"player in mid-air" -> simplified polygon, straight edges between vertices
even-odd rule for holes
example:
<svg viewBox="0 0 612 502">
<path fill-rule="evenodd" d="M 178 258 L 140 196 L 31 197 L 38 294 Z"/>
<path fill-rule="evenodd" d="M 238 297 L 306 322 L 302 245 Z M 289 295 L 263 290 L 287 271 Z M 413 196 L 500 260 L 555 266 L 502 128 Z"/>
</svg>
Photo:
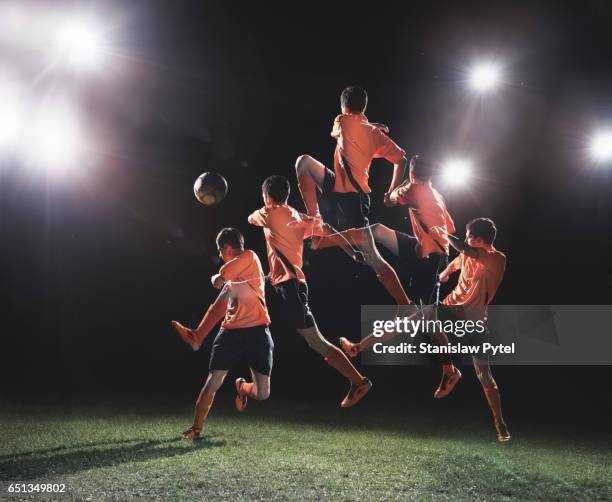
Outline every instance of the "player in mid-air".
<svg viewBox="0 0 612 502">
<path fill-rule="evenodd" d="M 296 162 L 296 173 L 300 192 L 308 215 L 312 217 L 319 217 L 319 209 L 316 192 L 321 191 L 332 196 L 336 204 L 338 220 L 335 224 L 342 230 L 353 228 L 367 228 L 369 224 L 368 216 L 370 207 L 369 169 L 373 158 L 385 158 L 394 165 L 393 176 L 389 189 L 390 193 L 404 178 L 407 161 L 405 152 L 387 136 L 388 128 L 384 125 L 369 122 L 365 115 L 368 99 L 366 91 L 359 87 L 352 86 L 344 89 L 341 95 L 341 114 L 335 118 L 331 135 L 337 142 L 334 158 L 334 171 L 329 169 L 309 155 L 301 155 Z M 406 305 L 411 303 L 394 270 L 384 259 L 375 247 L 372 235 L 368 234 L 367 239 L 356 245 L 366 263 L 375 271 L 379 280 L 398 305 Z M 333 228 L 323 225 L 326 235 L 335 235 Z M 313 239 L 312 247 L 316 249 L 318 245 L 325 237 Z M 341 245 L 350 254 L 351 245 L 348 241 Z"/>
<path fill-rule="evenodd" d="M 408 290 L 411 298 L 422 305 L 431 305 L 437 301 L 438 276 L 448 262 L 449 242 L 447 235 L 455 231 L 454 223 L 448 211 L 443 196 L 432 186 L 432 177 L 434 173 L 434 164 L 432 160 L 418 154 L 411 158 L 408 178 L 384 199 L 387 206 L 399 205 L 408 206 L 413 235 L 394 230 L 379 223 L 371 225 L 370 230 L 376 243 L 383 246 L 396 255 L 407 268 L 410 274 Z M 442 364 L 443 374 L 440 383 L 433 396 L 440 399 L 448 395 L 461 376 L 460 372 L 453 364 L 449 354 L 443 353 L 438 356 Z M 340 343 L 344 351 L 352 357 L 369 348 L 376 342 L 384 342 L 394 337 L 396 333 L 387 333 L 381 338 L 371 334 L 354 344 L 345 338 L 340 338 Z M 339 234 L 323 238 L 320 247 L 340 244 L 345 240 L 356 243 L 366 239 L 368 229 L 352 229 Z M 448 341 L 443 333 L 432 334 L 432 341 L 439 345 L 446 345 Z"/>
<path fill-rule="evenodd" d="M 283 309 L 291 321 L 310 347 L 321 355 L 328 364 L 349 380 L 351 389 L 341 403 L 342 408 L 353 406 L 363 398 L 372 386 L 371 382 L 359 373 L 343 352 L 324 337 L 319 330 L 309 305 L 308 287 L 302 266 L 303 240 L 309 237 L 323 234 L 320 218 L 309 218 L 287 204 L 290 188 L 289 180 L 281 176 L 270 176 L 263 183 L 262 187 L 264 206 L 251 214 L 248 218 L 249 223 L 263 228 L 266 243 L 270 269 L 270 281 L 283 303 Z"/>
<path fill-rule="evenodd" d="M 236 228 L 223 228 L 217 236 L 216 241 L 220 257 L 224 263 L 219 272 L 211 278 L 212 285 L 221 291 L 217 298 L 209 307 L 198 327 L 194 330 L 186 327 L 176 321 L 172 321 L 172 325 L 182 339 L 194 350 L 198 350 L 203 341 L 219 321 L 223 320 L 221 327 L 213 343 L 209 366 L 209 374 L 196 402 L 193 425 L 182 434 L 183 439 L 192 440 L 198 437 L 212 405 L 216 392 L 221 386 L 229 370 L 242 362 L 246 362 L 251 369 L 252 381 L 247 383 L 244 378 L 238 378 L 235 382 L 237 393 L 235 401 L 238 411 L 244 411 L 248 396 L 258 400 L 268 399 L 270 392 L 270 378 L 272 367 L 274 346 L 268 326 L 270 322 L 265 300 L 265 279 L 259 258 L 253 251 L 244 248 L 244 238 Z"/>
<path fill-rule="evenodd" d="M 452 235 L 448 235 L 450 243 L 460 253 L 440 275 L 440 280 L 445 283 L 450 275 L 460 270 L 460 274 L 457 285 L 438 308 L 438 319 L 443 321 L 460 319 L 476 321 L 486 320 L 487 306 L 492 300 L 502 280 L 506 264 L 506 256 L 492 245 L 498 232 L 493 220 L 486 218 L 477 218 L 467 223 L 465 243 Z M 479 355 L 472 358 L 476 374 L 482 386 L 493 416 L 499 442 L 509 441 L 511 436 L 502 414 L 500 392 L 491 372 L 488 356 Z"/>
</svg>

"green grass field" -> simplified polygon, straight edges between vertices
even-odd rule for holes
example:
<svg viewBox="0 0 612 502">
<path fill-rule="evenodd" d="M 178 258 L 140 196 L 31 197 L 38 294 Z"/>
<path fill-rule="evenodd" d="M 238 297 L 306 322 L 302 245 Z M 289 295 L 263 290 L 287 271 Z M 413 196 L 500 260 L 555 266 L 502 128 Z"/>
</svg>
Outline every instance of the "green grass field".
<svg viewBox="0 0 612 502">
<path fill-rule="evenodd" d="M 0 499 L 7 497 L 8 482 L 43 483 L 66 483 L 66 493 L 56 499 L 101 500 L 394 500 L 610 500 L 612 496 L 612 456 L 608 446 L 595 438 L 580 440 L 564 434 L 530 429 L 513 429 L 514 441 L 498 445 L 487 416 L 479 421 L 413 413 L 342 410 L 278 402 L 257 403 L 242 414 L 233 411 L 225 398 L 213 409 L 202 439 L 192 443 L 178 440 L 178 433 L 189 425 L 191 404 L 144 406 L 137 404 L 45 406 L 4 405 L 0 412 Z M 40 500 L 42 494 L 11 496 L 26 500 Z"/>
</svg>

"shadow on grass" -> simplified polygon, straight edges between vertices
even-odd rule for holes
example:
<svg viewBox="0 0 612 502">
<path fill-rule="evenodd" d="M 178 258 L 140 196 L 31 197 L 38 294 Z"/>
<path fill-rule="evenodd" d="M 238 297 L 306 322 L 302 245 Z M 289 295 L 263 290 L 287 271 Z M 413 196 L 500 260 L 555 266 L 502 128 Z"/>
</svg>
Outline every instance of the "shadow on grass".
<svg viewBox="0 0 612 502">
<path fill-rule="evenodd" d="M 174 457 L 192 453 L 196 450 L 225 446 L 226 440 L 214 439 L 214 436 L 204 436 L 190 444 L 178 438 L 159 440 L 128 440 L 104 441 L 36 450 L 0 457 L 0 480 L 7 481 L 18 479 L 26 481 L 38 478 L 50 474 L 57 475 L 72 474 L 91 469 L 106 467 L 129 462 L 144 462 L 157 459 Z"/>
</svg>

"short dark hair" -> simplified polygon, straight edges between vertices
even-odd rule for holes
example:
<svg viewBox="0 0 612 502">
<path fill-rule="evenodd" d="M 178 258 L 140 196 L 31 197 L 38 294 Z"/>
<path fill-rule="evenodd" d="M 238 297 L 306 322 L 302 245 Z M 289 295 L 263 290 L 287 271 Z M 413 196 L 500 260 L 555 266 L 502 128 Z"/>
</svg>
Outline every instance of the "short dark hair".
<svg viewBox="0 0 612 502">
<path fill-rule="evenodd" d="M 368 99 L 367 92 L 362 87 L 356 86 L 349 86 L 342 91 L 341 98 L 341 105 L 353 113 L 363 113 L 367 107 Z"/>
<path fill-rule="evenodd" d="M 222 249 L 226 244 L 235 249 L 244 249 L 244 238 L 241 232 L 237 228 L 226 227 L 221 230 L 218 234 L 216 238 L 216 243 L 218 248 Z"/>
<path fill-rule="evenodd" d="M 497 232 L 497 228 L 495 224 L 491 219 L 487 218 L 476 218 L 467 223 L 466 230 L 470 232 L 474 238 L 481 238 L 484 242 L 488 244 L 492 244 L 496 237 Z"/>
<path fill-rule="evenodd" d="M 411 159 L 409 164 L 414 176 L 419 179 L 426 180 L 432 177 L 434 173 L 434 169 L 432 160 L 426 155 L 420 154 L 415 154 Z"/>
<path fill-rule="evenodd" d="M 290 183 L 286 177 L 278 175 L 272 175 L 265 179 L 262 185 L 262 192 L 265 194 L 275 202 L 283 205 L 287 200 L 290 192 Z"/>
</svg>

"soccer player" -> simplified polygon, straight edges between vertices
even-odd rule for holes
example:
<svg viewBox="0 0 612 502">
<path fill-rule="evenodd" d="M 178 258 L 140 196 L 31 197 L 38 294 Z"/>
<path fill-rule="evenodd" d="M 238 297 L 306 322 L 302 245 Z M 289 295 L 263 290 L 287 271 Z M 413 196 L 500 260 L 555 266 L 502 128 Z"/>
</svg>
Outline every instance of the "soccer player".
<svg viewBox="0 0 612 502">
<path fill-rule="evenodd" d="M 270 269 L 270 281 L 283 303 L 283 309 L 288 314 L 297 330 L 304 338 L 308 345 L 322 356 L 327 363 L 350 381 L 350 390 L 341 403 L 342 408 L 353 406 L 363 398 L 372 386 L 371 382 L 359 373 L 343 352 L 324 337 L 319 330 L 309 305 L 308 287 L 302 267 L 303 242 L 306 237 L 323 234 L 320 217 L 316 223 L 313 218 L 308 218 L 287 204 L 290 188 L 289 180 L 281 176 L 270 176 L 262 184 L 264 207 L 253 212 L 248 218 L 249 223 L 263 228 L 266 243 Z"/>
<path fill-rule="evenodd" d="M 272 367 L 274 346 L 268 326 L 270 322 L 265 300 L 265 279 L 259 258 L 253 251 L 244 248 L 244 239 L 240 231 L 234 228 L 223 228 L 217 236 L 216 242 L 220 257 L 225 264 L 211 279 L 213 286 L 221 291 L 217 298 L 209 307 L 198 327 L 194 331 L 173 320 L 172 325 L 179 335 L 193 350 L 197 350 L 216 324 L 223 319 L 220 330 L 214 340 L 209 363 L 209 374 L 196 402 L 193 425 L 182 434 L 183 439 L 192 440 L 198 437 L 212 405 L 216 392 L 221 386 L 229 370 L 241 362 L 246 361 L 251 369 L 252 381 L 247 383 L 244 378 L 238 378 L 235 382 L 237 392 L 235 403 L 238 411 L 244 411 L 249 397 L 259 400 L 269 399 L 270 391 L 270 378 Z"/>
<path fill-rule="evenodd" d="M 332 195 L 336 202 L 340 229 L 369 227 L 368 217 L 370 205 L 369 171 L 372 159 L 382 157 L 392 163 L 394 167 L 392 180 L 389 189 L 389 193 L 400 183 L 404 176 L 407 163 L 405 152 L 387 136 L 388 128 L 383 125 L 369 122 L 365 114 L 368 99 L 366 91 L 359 87 L 352 86 L 344 89 L 341 95 L 341 114 L 335 118 L 331 135 L 337 142 L 334 158 L 334 171 L 330 170 L 309 155 L 301 155 L 296 162 L 296 173 L 300 192 L 308 215 L 314 217 L 319 217 L 319 209 L 317 199 L 317 191 Z M 411 303 L 394 270 L 381 256 L 375 246 L 372 236 L 368 234 L 366 239 L 357 246 L 366 263 L 374 270 L 379 280 L 398 305 L 406 305 Z M 334 235 L 334 229 L 328 226 L 323 226 L 326 235 Z M 348 242 L 341 246 L 351 255 Z M 313 248 L 317 247 L 317 237 L 313 241 Z"/>
<path fill-rule="evenodd" d="M 486 218 L 476 218 L 466 225 L 466 238 L 464 242 L 452 235 L 448 235 L 450 243 L 460 253 L 440 275 L 440 282 L 446 282 L 450 275 L 460 270 L 460 274 L 457 286 L 443 301 L 438 310 L 438 319 L 443 321 L 448 319 L 486 320 L 487 306 L 493 299 L 503 277 L 506 264 L 506 256 L 492 245 L 498 232 L 493 220 Z M 493 415 L 498 441 L 505 442 L 510 440 L 511 436 L 502 415 L 500 392 L 491 372 L 488 356 L 472 356 L 474 367 Z"/>
<path fill-rule="evenodd" d="M 449 242 L 447 234 L 455 232 L 454 222 L 448 212 L 443 196 L 433 187 L 431 178 L 434 173 L 433 162 L 426 157 L 417 154 L 411 158 L 409 176 L 406 181 L 392 191 L 385 199 L 386 206 L 401 205 L 408 206 L 413 236 L 387 227 L 378 223 L 372 225 L 370 229 L 376 243 L 382 245 L 401 259 L 410 271 L 410 297 L 418 303 L 428 305 L 437 301 L 436 294 L 439 274 L 448 262 Z M 450 354 L 440 353 L 443 372 L 441 383 L 433 397 L 440 398 L 448 395 L 462 374 L 453 366 Z M 352 357 L 369 348 L 376 342 L 385 341 L 393 337 L 396 333 L 389 333 L 381 337 L 375 337 L 371 334 L 355 344 L 342 337 L 340 343 L 344 351 Z M 322 246 L 333 245 L 334 241 L 338 242 L 343 237 L 354 243 L 364 238 L 368 229 L 352 229 L 335 236 L 325 237 Z M 446 345 L 448 341 L 444 333 L 437 333 L 432 336 L 433 342 L 439 345 Z"/>
</svg>

